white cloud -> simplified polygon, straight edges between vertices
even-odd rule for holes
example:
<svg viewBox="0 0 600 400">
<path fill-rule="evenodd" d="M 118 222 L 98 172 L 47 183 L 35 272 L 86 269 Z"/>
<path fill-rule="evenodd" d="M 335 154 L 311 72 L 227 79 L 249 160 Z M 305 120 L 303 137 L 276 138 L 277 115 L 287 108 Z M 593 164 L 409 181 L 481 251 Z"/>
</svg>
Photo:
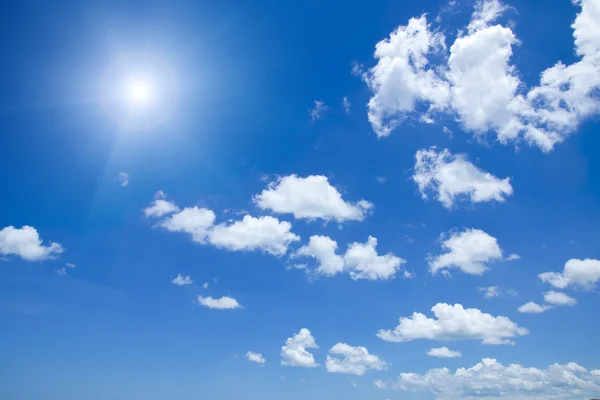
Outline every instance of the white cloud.
<svg viewBox="0 0 600 400">
<path fill-rule="evenodd" d="M 600 281 L 600 260 L 590 259 L 586 259 L 582 260 L 578 259 L 571 259 L 566 262 L 562 273 L 552 272 L 546 272 L 538 275 L 543 282 L 546 282 L 557 288 L 562 289 L 572 286 L 576 286 L 586 290 L 592 290 L 597 282 Z"/>
<path fill-rule="evenodd" d="M 557 306 L 573 306 L 577 304 L 577 300 L 561 292 L 549 291 L 544 294 L 544 299 L 546 303 Z"/>
<path fill-rule="evenodd" d="M 458 268 L 467 274 L 478 275 L 482 275 L 488 268 L 486 264 L 495 261 L 502 260 L 502 250 L 498 244 L 496 239 L 480 229 L 466 229 L 464 232 L 452 233 L 449 238 L 442 242 L 442 247 L 449 252 L 434 257 L 430 257 L 429 262 L 430 272 L 434 274 L 443 269 Z"/>
<path fill-rule="evenodd" d="M 433 348 L 429 350 L 426 354 L 433 357 L 444 358 L 457 358 L 462 357 L 462 355 L 459 351 L 455 351 L 451 350 L 446 347 L 441 347 L 439 348 Z"/>
<path fill-rule="evenodd" d="M 76 265 L 72 263 L 65 263 L 65 267 L 73 269 L 76 268 Z"/>
<path fill-rule="evenodd" d="M 356 242 L 350 244 L 344 256 L 338 255 L 336 252 L 338 247 L 337 242 L 326 236 L 322 236 L 312 235 L 308 244 L 300 248 L 292 257 L 312 257 L 318 260 L 319 265 L 316 269 L 316 272 L 323 275 L 332 276 L 345 271 L 348 271 L 352 279 L 386 280 L 394 277 L 400 266 L 407 261 L 390 253 L 383 255 L 379 255 L 376 250 L 377 239 L 370 236 L 365 244 Z"/>
<path fill-rule="evenodd" d="M 541 313 L 546 311 L 552 308 L 551 306 L 547 305 L 540 305 L 534 302 L 529 302 L 527 303 L 522 305 L 517 309 L 521 313 Z"/>
<path fill-rule="evenodd" d="M 381 371 L 387 369 L 388 364 L 377 356 L 370 354 L 365 347 L 354 347 L 344 343 L 338 343 L 329 350 L 326 361 L 327 372 L 351 374 L 362 376 L 369 370 Z"/>
<path fill-rule="evenodd" d="M 251 351 L 248 351 L 246 354 L 248 361 L 260 364 L 264 364 L 265 362 L 265 360 L 261 353 L 255 353 Z"/>
<path fill-rule="evenodd" d="M 205 282 L 203 285 L 203 289 L 208 289 L 209 285 L 209 282 Z"/>
<path fill-rule="evenodd" d="M 361 200 L 353 204 L 343 200 L 341 195 L 337 189 L 330 185 L 327 177 L 319 175 L 313 175 L 303 178 L 293 174 L 281 178 L 269 184 L 268 189 L 263 190 L 261 194 L 255 196 L 253 200 L 257 206 L 263 210 L 269 209 L 276 213 L 286 213 L 293 214 L 295 218 L 312 220 L 320 218 L 326 221 L 333 220 L 340 222 L 351 220 L 362 221 L 374 206 L 367 201 Z"/>
<path fill-rule="evenodd" d="M 309 114 L 313 122 L 320 119 L 324 117 L 329 108 L 325 103 L 323 100 L 315 100 L 314 102 L 314 106 L 313 108 L 309 110 Z"/>
<path fill-rule="evenodd" d="M 148 207 L 143 210 L 144 214 L 147 218 L 152 217 L 161 217 L 165 215 L 174 213 L 179 211 L 179 208 L 176 204 L 165 199 L 163 193 L 159 191 L 155 197 L 154 202 Z"/>
<path fill-rule="evenodd" d="M 383 184 L 386 183 L 387 179 L 386 177 L 382 176 L 378 176 L 377 178 L 376 176 L 376 181 L 379 183 Z"/>
<path fill-rule="evenodd" d="M 308 245 L 303 246 L 295 253 L 294 257 L 312 257 L 318 260 L 319 264 L 316 270 L 319 273 L 325 275 L 331 276 L 344 271 L 344 258 L 341 256 L 336 254 L 337 246 L 338 248 L 337 242 L 326 236 L 311 235 Z"/>
<path fill-rule="evenodd" d="M 241 306 L 236 299 L 228 296 L 224 296 L 220 298 L 213 298 L 209 296 L 208 297 L 198 296 L 197 298 L 198 304 L 211 309 L 225 310 L 229 310 L 241 308 Z"/>
<path fill-rule="evenodd" d="M 280 221 L 276 218 L 270 216 L 254 217 L 247 215 L 240 221 L 237 221 L 230 224 L 221 224 L 214 227 L 210 234 L 209 239 L 211 244 L 217 247 L 235 251 L 243 251 L 260 250 L 270 254 L 279 256 L 285 254 L 290 243 L 296 241 L 300 240 L 300 237 L 291 232 L 291 224 L 286 221 Z"/>
<path fill-rule="evenodd" d="M 484 297 L 489 298 L 498 297 L 500 294 L 500 290 L 498 286 L 490 286 L 488 287 L 481 287 L 477 289 L 481 292 L 484 293 Z"/>
<path fill-rule="evenodd" d="M 305 349 L 315 349 L 319 347 L 308 329 L 302 328 L 298 333 L 286 340 L 286 344 L 281 349 L 281 358 L 282 356 L 281 364 L 285 366 L 312 367 L 316 367 L 319 365 L 315 363 L 314 356 Z"/>
<path fill-rule="evenodd" d="M 118 174 L 118 179 L 120 182 L 122 187 L 124 187 L 128 185 L 129 181 L 129 174 L 124 172 L 122 172 Z"/>
<path fill-rule="evenodd" d="M 349 114 L 351 109 L 351 104 L 346 96 L 345 98 L 344 96 L 343 101 L 343 106 L 346 113 L 347 114 Z"/>
<path fill-rule="evenodd" d="M 172 215 L 160 224 L 164 229 L 174 232 L 181 232 L 190 234 L 194 242 L 204 244 L 211 228 L 213 227 L 215 219 L 215 214 L 212 210 L 195 206 L 193 207 L 188 207 Z"/>
<path fill-rule="evenodd" d="M 183 276 L 179 273 L 172 281 L 172 283 L 178 286 L 188 285 L 193 283 L 193 282 L 190 276 Z"/>
<path fill-rule="evenodd" d="M 508 261 L 512 261 L 519 260 L 521 258 L 520 255 L 516 254 L 512 254 L 505 260 Z"/>
<path fill-rule="evenodd" d="M 21 228 L 16 228 L 13 226 L 8 226 L 0 230 L 0 255 L 9 256 L 17 256 L 28 261 L 41 261 L 55 258 L 64 251 L 63 247 L 58 243 L 50 242 L 48 246 L 44 246 L 36 229 L 31 226 L 24 226 Z"/>
<path fill-rule="evenodd" d="M 456 201 L 467 199 L 474 203 L 494 201 L 503 202 L 506 197 L 514 194 L 509 178 L 500 179 L 480 169 L 468 161 L 464 154 L 453 155 L 448 149 L 439 151 L 434 147 L 417 151 L 415 157 L 416 161 L 412 178 L 417 185 L 423 199 L 428 199 L 430 191 L 435 194 L 435 198 L 447 208 L 452 208 Z"/>
<path fill-rule="evenodd" d="M 61 267 L 54 270 L 54 272 L 58 275 L 62 276 L 66 276 L 67 275 L 67 271 L 65 267 Z"/>
<path fill-rule="evenodd" d="M 403 274 L 403 278 L 407 279 L 411 279 L 415 277 L 416 275 L 416 273 L 414 272 L 404 271 Z"/>
<path fill-rule="evenodd" d="M 356 242 L 349 245 L 348 249 L 344 257 L 345 264 L 350 270 L 350 275 L 353 280 L 364 279 L 376 280 L 379 279 L 384 280 L 393 278 L 402 264 L 407 261 L 390 253 L 383 255 L 379 255 L 376 250 L 377 240 L 375 237 L 369 236 L 366 243 L 360 243 Z"/>
<path fill-rule="evenodd" d="M 583 120 L 600 112 L 600 100 L 597 95 L 600 85 L 600 7 L 597 0 L 578 0 L 573 2 L 582 7 L 573 24 L 576 52 L 580 60 L 568 66 L 560 62 L 542 72 L 539 85 L 528 89 L 519 78 L 519 73 L 511 63 L 513 46 L 520 44 L 512 29 L 494 22 L 508 8 L 497 0 L 479 0 L 466 31 L 460 33 L 448 50 L 443 35 L 429 28 L 425 16 L 410 19 L 406 26 L 401 26 L 391 33 L 390 38 L 377 43 L 375 51 L 376 65 L 361 75 L 373 93 L 368 105 L 369 120 L 377 136 L 386 136 L 406 118 L 416 113 L 429 117 L 433 111 L 449 113 L 466 129 L 481 137 L 492 131 L 500 142 L 524 140 L 548 152 L 574 131 Z M 430 56 L 435 56 L 438 61 L 430 63 Z"/>
<path fill-rule="evenodd" d="M 374 383 L 375 386 L 380 389 L 386 389 L 387 387 L 387 383 L 381 380 L 375 380 Z"/>
<path fill-rule="evenodd" d="M 594 383 L 591 375 L 582 367 L 574 363 L 569 363 L 565 365 L 555 364 L 551 365 L 545 369 L 541 369 L 513 364 L 506 366 L 499 363 L 494 359 L 484 358 L 481 362 L 470 368 L 459 368 L 454 372 L 447 368 L 437 368 L 429 370 L 425 374 L 409 373 L 401 373 L 393 385 L 395 389 L 402 390 L 432 393 L 438 399 L 482 399 L 514 400 L 537 399 L 576 399 L 589 397 L 600 389 L 599 385 Z"/>
<path fill-rule="evenodd" d="M 511 338 L 529 334 L 528 330 L 519 326 L 507 317 L 503 316 L 493 316 L 474 308 L 465 309 L 461 304 L 450 305 L 443 303 L 437 303 L 431 310 L 436 318 L 430 318 L 421 313 L 414 312 L 412 316 L 400 318 L 399 325 L 392 330 L 379 330 L 377 336 L 385 341 L 394 342 L 407 342 L 416 339 L 441 340 L 457 340 L 461 339 L 480 340 L 485 344 L 512 344 Z"/>
</svg>

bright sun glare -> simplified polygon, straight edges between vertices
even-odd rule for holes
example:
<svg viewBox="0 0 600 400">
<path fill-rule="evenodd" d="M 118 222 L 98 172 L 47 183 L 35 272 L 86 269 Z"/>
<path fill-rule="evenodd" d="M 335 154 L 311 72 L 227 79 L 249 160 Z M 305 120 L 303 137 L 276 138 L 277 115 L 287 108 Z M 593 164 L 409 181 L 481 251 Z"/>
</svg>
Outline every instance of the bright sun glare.
<svg viewBox="0 0 600 400">
<path fill-rule="evenodd" d="M 133 105 L 145 105 L 151 102 L 153 96 L 152 87 L 148 81 L 139 79 L 135 79 L 128 83 L 126 91 L 128 99 Z"/>
</svg>

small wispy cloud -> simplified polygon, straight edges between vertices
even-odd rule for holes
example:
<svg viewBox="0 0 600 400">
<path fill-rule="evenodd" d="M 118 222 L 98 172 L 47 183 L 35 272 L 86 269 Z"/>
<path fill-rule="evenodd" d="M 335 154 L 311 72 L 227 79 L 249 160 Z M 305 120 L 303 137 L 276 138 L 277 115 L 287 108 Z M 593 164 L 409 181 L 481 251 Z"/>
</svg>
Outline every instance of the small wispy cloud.
<svg viewBox="0 0 600 400">
<path fill-rule="evenodd" d="M 126 187 L 128 185 L 130 176 L 128 173 L 122 172 L 118 174 L 118 179 L 120 182 L 122 187 Z"/>
<path fill-rule="evenodd" d="M 346 114 L 350 114 L 351 106 L 351 104 L 346 96 L 345 98 L 344 96 L 343 100 L 343 104 L 344 110 L 346 113 Z"/>
<path fill-rule="evenodd" d="M 314 102 L 314 106 L 313 108 L 309 110 L 309 114 L 313 123 L 317 120 L 322 119 L 325 115 L 325 114 L 329 109 L 329 108 L 325 103 L 323 100 L 315 100 Z"/>
<path fill-rule="evenodd" d="M 178 286 L 182 286 L 191 284 L 194 282 L 193 281 L 190 276 L 183 276 L 180 274 L 178 274 L 172 281 L 172 283 Z"/>
</svg>

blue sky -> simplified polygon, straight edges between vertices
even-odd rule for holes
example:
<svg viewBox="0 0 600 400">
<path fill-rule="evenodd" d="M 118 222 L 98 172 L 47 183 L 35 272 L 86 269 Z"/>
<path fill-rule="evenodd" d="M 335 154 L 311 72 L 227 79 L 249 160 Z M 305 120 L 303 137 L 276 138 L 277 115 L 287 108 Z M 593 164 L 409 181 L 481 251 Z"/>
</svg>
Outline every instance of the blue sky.
<svg viewBox="0 0 600 400">
<path fill-rule="evenodd" d="M 0 144 L 2 198 L 0 212 L 0 355 L 0 396 L 4 399 L 294 399 L 576 399 L 600 393 L 600 347 L 597 340 L 600 273 L 600 160 L 595 156 L 600 146 L 600 0 L 552 2 L 444 1 L 403 2 L 380 0 L 345 4 L 331 1 L 257 2 L 47 2 L 25 1 L 6 5 L 0 17 L 0 116 L 3 128 Z"/>
</svg>

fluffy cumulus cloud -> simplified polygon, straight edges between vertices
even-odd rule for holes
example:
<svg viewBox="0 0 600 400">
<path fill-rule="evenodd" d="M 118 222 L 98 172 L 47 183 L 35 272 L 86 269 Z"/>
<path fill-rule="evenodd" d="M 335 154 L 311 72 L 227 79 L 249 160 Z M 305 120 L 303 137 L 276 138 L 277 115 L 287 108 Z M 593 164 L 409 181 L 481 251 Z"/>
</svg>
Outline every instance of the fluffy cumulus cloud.
<svg viewBox="0 0 600 400">
<path fill-rule="evenodd" d="M 444 358 L 455 358 L 462 357 L 462 355 L 459 351 L 455 351 L 451 350 L 446 347 L 441 347 L 439 348 L 433 348 L 429 350 L 426 354 L 433 357 Z"/>
<path fill-rule="evenodd" d="M 178 286 L 182 286 L 192 284 L 193 282 L 192 278 L 189 276 L 183 276 L 180 274 L 178 274 L 172 281 L 173 284 Z"/>
<path fill-rule="evenodd" d="M 326 361 L 326 367 L 328 372 L 350 374 L 362 376 L 369 370 L 381 371 L 387 369 L 388 364 L 377 356 L 370 354 L 365 347 L 354 347 L 344 343 L 336 343 L 329 351 Z"/>
<path fill-rule="evenodd" d="M 546 282 L 557 288 L 562 289 L 569 287 L 578 287 L 585 290 L 592 290 L 600 279 L 600 260 L 590 259 L 586 259 L 582 260 L 578 259 L 570 259 L 565 264 L 563 272 L 546 272 L 539 275 L 539 278 L 544 282 Z"/>
<path fill-rule="evenodd" d="M 318 262 L 315 272 L 322 275 L 331 276 L 347 271 L 354 280 L 366 279 L 371 280 L 384 280 L 393 278 L 400 268 L 407 261 L 390 253 L 382 255 L 378 254 L 376 249 L 377 243 L 377 239 L 370 236 L 365 243 L 354 242 L 349 245 L 346 253 L 342 256 L 337 254 L 337 242 L 326 236 L 313 235 L 310 239 L 308 244 L 302 247 L 295 253 L 293 257 L 310 257 L 315 258 Z"/>
<path fill-rule="evenodd" d="M 503 316 L 493 316 L 474 308 L 465 309 L 461 304 L 450 305 L 443 303 L 437 303 L 431 310 L 436 318 L 430 318 L 421 313 L 414 312 L 412 316 L 400 318 L 399 325 L 391 330 L 381 330 L 376 334 L 381 339 L 391 342 L 407 342 L 417 339 L 440 340 L 458 340 L 462 339 L 475 340 L 480 340 L 485 344 L 513 344 L 511 338 L 526 335 L 530 332 L 519 326 L 507 317 Z"/>
<path fill-rule="evenodd" d="M 55 258 L 64 251 L 63 247 L 57 243 L 51 242 L 47 245 L 44 245 L 36 229 L 31 226 L 24 226 L 20 228 L 16 228 L 13 226 L 8 226 L 0 230 L 0 255 L 9 256 L 16 256 L 28 261 L 41 261 Z"/>
<path fill-rule="evenodd" d="M 198 304 L 207 308 L 221 310 L 230 310 L 242 308 L 236 299 L 228 296 L 224 296 L 220 298 L 215 298 L 208 296 L 209 297 L 198 296 L 197 299 Z"/>
<path fill-rule="evenodd" d="M 339 191 L 330 184 L 327 177 L 319 175 L 313 175 L 303 178 L 292 174 L 281 178 L 269 184 L 269 187 L 254 197 L 254 202 L 259 208 L 282 214 L 293 214 L 295 218 L 312 220 L 317 219 L 322 219 L 326 221 L 333 220 L 340 222 L 351 220 L 362 221 L 373 207 L 370 202 L 363 200 L 353 203 L 344 201 Z"/>
<path fill-rule="evenodd" d="M 529 302 L 522 305 L 517 309 L 521 313 L 529 313 L 538 314 L 546 311 L 552 308 L 551 306 L 547 305 L 541 305 L 537 303 L 533 302 Z"/>
<path fill-rule="evenodd" d="M 246 357 L 248 360 L 248 361 L 260 364 L 264 364 L 266 362 L 263 356 L 259 353 L 255 353 L 251 351 L 250 351 L 246 353 Z"/>
<path fill-rule="evenodd" d="M 221 224 L 214 227 L 210 234 L 209 239 L 211 244 L 217 247 L 235 251 L 243 251 L 260 250 L 270 254 L 279 256 L 285 254 L 290 243 L 301 239 L 291 231 L 291 224 L 286 221 L 280 221 L 276 218 L 268 216 L 264 216 L 256 218 L 246 214 L 241 221 L 237 221 L 230 224 Z"/>
<path fill-rule="evenodd" d="M 467 199 L 474 203 L 493 201 L 503 202 L 507 196 L 512 195 L 513 191 L 509 178 L 500 179 L 491 174 L 480 169 L 468 161 L 464 154 L 454 155 L 447 149 L 439 151 L 434 147 L 428 149 L 418 150 L 415 156 L 416 161 L 412 178 L 418 187 L 423 199 L 427 199 L 433 192 L 436 200 L 440 201 L 446 208 L 452 208 L 456 201 Z"/>
<path fill-rule="evenodd" d="M 307 351 L 307 349 L 314 349 L 318 348 L 315 339 L 311 334 L 310 329 L 302 328 L 299 332 L 286 340 L 286 344 L 281 349 L 281 358 L 282 356 L 281 364 L 285 366 L 310 367 L 317 367 L 313 354 Z"/>
<path fill-rule="evenodd" d="M 576 399 L 591 397 L 599 391 L 600 387 L 592 374 L 583 367 L 573 362 L 566 364 L 553 364 L 544 369 L 523 366 L 516 364 L 505 366 L 494 359 L 484 358 L 480 363 L 468 368 L 459 368 L 453 371 L 447 368 L 438 368 L 432 369 L 423 374 L 413 373 L 401 373 L 396 381 L 392 385 L 396 390 L 431 393 L 438 399 L 494 399 L 498 400 L 555 399 L 559 400 Z"/>
<path fill-rule="evenodd" d="M 361 75 L 373 93 L 368 105 L 368 117 L 377 136 L 386 136 L 406 118 L 418 113 L 420 121 L 431 122 L 437 113 L 443 112 L 451 115 L 467 130 L 478 136 L 493 132 L 500 142 L 524 140 L 548 151 L 574 131 L 582 121 L 600 111 L 600 101 L 597 95 L 600 85 L 600 6 L 597 0 L 577 0 L 573 3 L 582 7 L 573 25 L 576 52 L 580 60 L 568 65 L 559 62 L 541 73 L 540 85 L 529 88 L 520 80 L 518 71 L 511 62 L 514 46 L 520 44 L 512 29 L 496 22 L 508 7 L 497 0 L 478 0 L 468 26 L 448 48 L 443 34 L 430 26 L 425 15 L 410 19 L 407 25 L 398 27 L 389 37 L 377 43 L 375 50 L 376 65 Z"/>
<path fill-rule="evenodd" d="M 457 268 L 465 273 L 475 275 L 481 275 L 488 269 L 487 263 L 498 261 L 503 259 L 502 250 L 498 244 L 497 239 L 483 231 L 478 229 L 466 229 L 465 231 L 452 233 L 447 239 L 442 242 L 442 246 L 447 252 L 435 257 L 429 256 L 429 267 L 432 275 L 443 269 Z"/>
</svg>

